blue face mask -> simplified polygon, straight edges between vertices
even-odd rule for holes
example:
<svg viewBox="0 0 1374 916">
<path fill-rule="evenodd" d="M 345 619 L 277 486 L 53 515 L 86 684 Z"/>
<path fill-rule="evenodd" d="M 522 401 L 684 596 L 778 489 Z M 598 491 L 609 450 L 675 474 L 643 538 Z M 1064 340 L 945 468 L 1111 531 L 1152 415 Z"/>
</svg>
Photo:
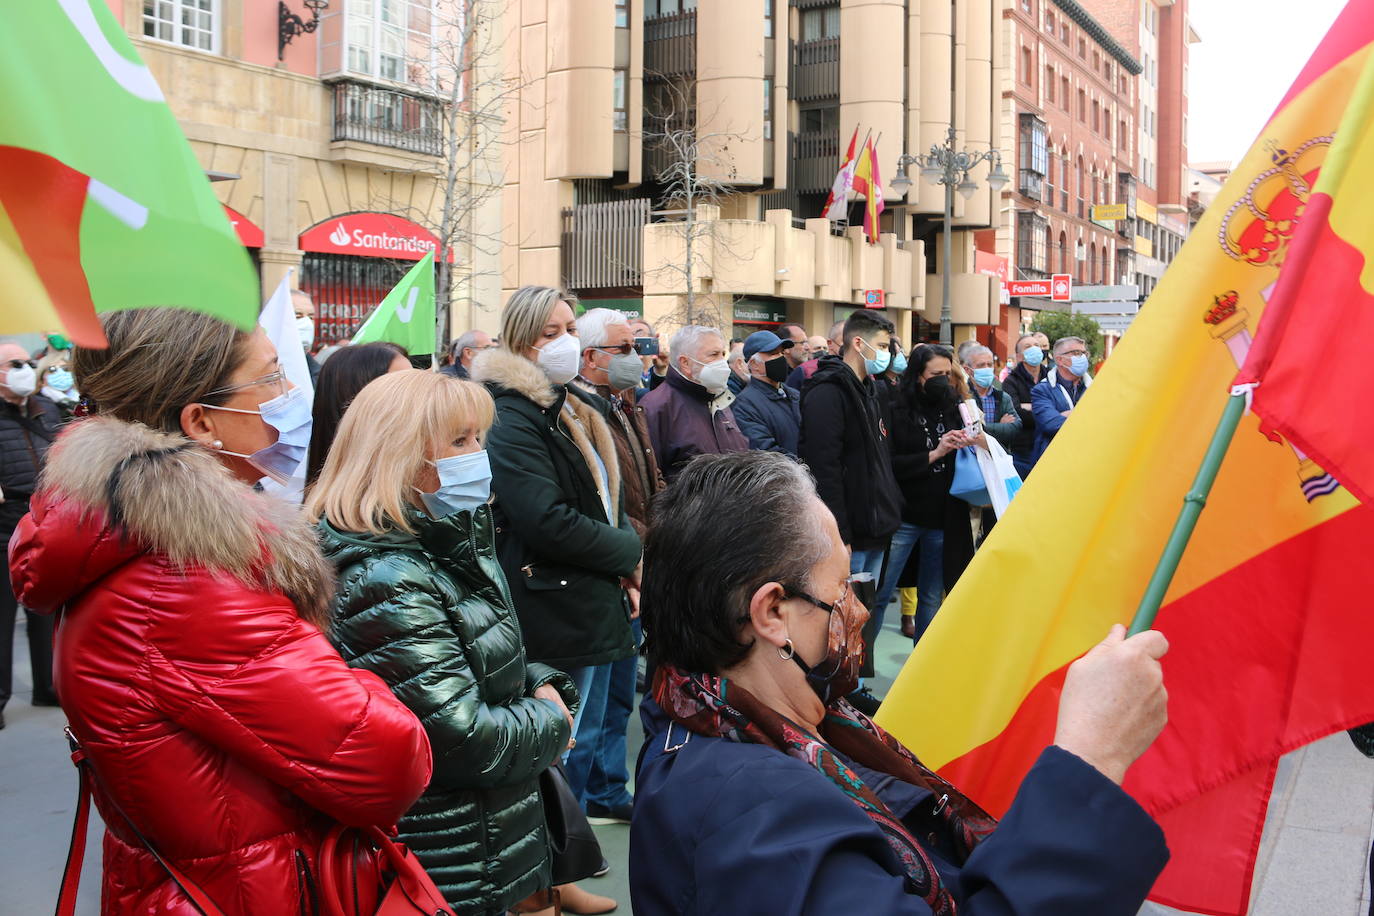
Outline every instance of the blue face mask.
<svg viewBox="0 0 1374 916">
<path fill-rule="evenodd" d="M 1034 345 L 1025 349 L 1022 358 L 1023 362 L 1032 367 L 1037 367 L 1043 362 L 1044 356 L 1044 351 L 1039 347 Z"/>
<path fill-rule="evenodd" d="M 201 405 L 211 409 L 244 414 L 258 414 L 266 424 L 278 432 L 277 441 L 249 455 L 221 449 L 222 454 L 243 458 L 252 466 L 278 483 L 285 485 L 305 460 L 312 432 L 312 405 L 303 388 L 294 388 L 285 393 L 262 403 L 256 412 L 212 405 Z"/>
<path fill-rule="evenodd" d="M 898 353 L 892 358 L 891 365 L 892 370 L 900 374 L 906 371 L 908 364 L 907 358 L 904 353 Z"/>
<path fill-rule="evenodd" d="M 63 392 L 69 391 L 74 386 L 74 378 L 72 373 L 68 370 L 59 368 L 50 371 L 47 377 L 47 382 L 49 386 L 58 391 Z"/>
<path fill-rule="evenodd" d="M 993 368 L 980 368 L 973 370 L 972 375 L 974 382 L 982 388 L 986 389 L 991 387 L 995 378 L 995 374 Z"/>
<path fill-rule="evenodd" d="M 879 375 L 887 370 L 891 362 L 891 352 L 886 349 L 879 349 L 866 344 L 869 348 L 874 350 L 875 357 L 866 359 L 866 366 L 870 375 Z"/>
<path fill-rule="evenodd" d="M 463 511 L 473 511 L 490 500 L 491 469 L 487 451 L 483 449 L 472 453 L 443 458 L 433 463 L 439 476 L 439 488 L 433 493 L 420 492 L 421 498 L 431 516 L 437 519 Z"/>
<path fill-rule="evenodd" d="M 1081 379 L 1087 372 L 1089 367 L 1089 358 L 1085 355 L 1076 355 L 1071 358 L 1070 367 L 1070 371 Z"/>
</svg>

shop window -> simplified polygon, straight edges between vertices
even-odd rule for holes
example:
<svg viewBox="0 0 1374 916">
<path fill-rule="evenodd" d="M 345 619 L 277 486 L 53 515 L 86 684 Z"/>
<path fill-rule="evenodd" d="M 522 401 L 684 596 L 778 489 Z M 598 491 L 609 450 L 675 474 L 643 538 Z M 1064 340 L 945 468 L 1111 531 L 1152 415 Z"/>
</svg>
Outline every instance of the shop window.
<svg viewBox="0 0 1374 916">
<path fill-rule="evenodd" d="M 143 0 L 143 36 L 203 51 L 217 52 L 218 0 Z"/>
</svg>

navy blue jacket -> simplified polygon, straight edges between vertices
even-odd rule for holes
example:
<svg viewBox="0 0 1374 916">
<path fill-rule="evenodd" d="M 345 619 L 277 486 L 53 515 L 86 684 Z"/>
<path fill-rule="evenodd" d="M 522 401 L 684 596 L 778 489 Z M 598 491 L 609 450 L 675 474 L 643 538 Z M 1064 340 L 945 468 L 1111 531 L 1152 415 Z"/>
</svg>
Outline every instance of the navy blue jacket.
<svg viewBox="0 0 1374 916">
<path fill-rule="evenodd" d="M 772 748 L 691 734 L 668 721 L 650 699 L 642 707 L 646 736 L 637 776 L 629 860 L 632 907 L 636 916 L 867 913 L 930 916 L 925 901 L 905 891 L 905 878 L 894 853 L 873 821 L 817 769 Z M 977 848 L 962 868 L 935 858 L 941 877 L 956 899 L 961 916 L 1135 916 L 1169 856 L 1161 829 L 1125 792 L 1078 757 L 1052 746 L 1043 752 L 996 831 Z M 928 800 L 930 793 L 882 774 L 859 773 L 899 817 Z"/>
<path fill-rule="evenodd" d="M 1031 402 L 1035 425 L 1035 440 L 1031 455 L 1031 464 L 1037 462 L 1068 418 L 1061 414 L 1078 403 L 1091 384 L 1091 377 L 1084 377 L 1075 387 L 1059 382 L 1056 371 L 1052 369 L 1045 379 L 1036 384 L 1031 391 Z"/>
<path fill-rule="evenodd" d="M 785 385 L 775 388 L 769 383 L 753 378 L 739 393 L 731 406 L 737 425 L 749 441 L 751 449 L 774 451 L 796 458 L 801 421 L 799 392 Z"/>
</svg>

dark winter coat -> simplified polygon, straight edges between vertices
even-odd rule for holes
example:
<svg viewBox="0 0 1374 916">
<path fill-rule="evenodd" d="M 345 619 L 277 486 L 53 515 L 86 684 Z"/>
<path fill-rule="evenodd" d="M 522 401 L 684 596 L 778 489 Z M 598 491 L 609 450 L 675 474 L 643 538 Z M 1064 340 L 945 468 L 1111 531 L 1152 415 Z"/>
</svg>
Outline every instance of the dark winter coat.
<svg viewBox="0 0 1374 916">
<path fill-rule="evenodd" d="M 502 913 L 516 902 L 549 885 L 549 848 L 537 778 L 568 745 L 570 722 L 552 703 L 530 696 L 539 685 L 553 683 L 571 710 L 576 710 L 576 691 L 569 677 L 544 664 L 526 664 L 521 632 L 495 552 L 491 510 L 485 506 L 436 520 L 419 511 L 409 514 L 417 533 L 374 534 L 339 531 L 323 520 L 318 525 L 325 553 L 339 571 L 334 640 L 347 663 L 379 674 L 426 728 L 436 765 L 427 791 L 400 822 L 400 839 L 414 851 L 451 905 L 460 914 Z"/>
<path fill-rule="evenodd" d="M 777 388 L 754 377 L 740 393 L 731 407 L 738 425 L 747 438 L 752 449 L 774 451 L 796 458 L 800 431 L 800 393 L 784 384 Z"/>
<path fill-rule="evenodd" d="M 637 568 L 642 552 L 640 540 L 623 509 L 621 482 L 614 441 L 598 398 L 561 386 L 553 386 L 536 364 L 501 349 L 480 353 L 470 370 L 472 379 L 487 385 L 496 402 L 496 420 L 488 435 L 498 558 L 505 573 L 524 636 L 528 658 L 562 669 L 602 664 L 630 656 L 634 652 L 628 602 L 619 581 Z M 606 468 L 609 519 L 603 500 L 597 457 Z"/>
<path fill-rule="evenodd" d="M 641 709 L 645 724 L 645 751 L 638 770 L 629 859 L 631 903 L 636 916 L 744 916 L 748 914 L 931 914 L 925 901 L 907 892 L 905 873 L 880 829 L 843 791 L 812 766 L 768 746 L 690 734 L 677 724 L 667 731 L 665 717 L 650 700 Z M 1128 794 L 1080 758 L 1052 745 L 1041 754 L 994 833 L 959 867 L 940 857 L 939 849 L 927 845 L 942 880 L 955 897 L 961 916 L 1135 916 L 1169 857 L 1162 830 Z M 897 816 L 905 819 L 932 801 L 929 791 L 861 768 L 859 773 Z"/>
<path fill-rule="evenodd" d="M 1028 457 L 1034 445 L 1035 431 L 1035 423 L 1033 413 L 1030 407 L 1022 408 L 1022 404 L 1031 405 L 1031 389 L 1043 379 L 1048 370 L 1044 363 L 1032 372 L 1024 363 L 1018 363 L 1008 374 L 1002 385 L 1003 391 L 1011 397 L 1017 414 L 1021 421 L 1021 429 L 1019 434 L 1012 439 L 1012 446 L 1007 447 L 1010 453 Z"/>
<path fill-rule="evenodd" d="M 42 488 L 14 536 L 9 570 L 18 600 L 38 613 L 60 613 L 54 649 L 54 681 L 65 713 L 102 779 L 94 796 L 105 824 L 102 914 L 199 914 L 110 804 L 117 801 L 161 854 L 202 888 L 227 916 L 315 914 L 316 851 L 334 822 L 391 827 L 421 794 L 431 775 L 429 742 L 419 721 L 375 674 L 349 668 L 320 630 L 300 617 L 298 607 L 327 612 L 334 576 L 298 509 L 235 481 L 208 449 L 137 424 L 95 417 L 70 424 L 51 453 Z"/>
<path fill-rule="evenodd" d="M 802 392 L 801 405 L 802 424 L 797 454 L 816 478 L 818 494 L 834 515 L 844 542 L 855 549 L 885 548 L 901 522 L 902 498 L 892 470 L 887 423 L 873 378 L 861 380 L 839 356 L 825 356 Z"/>
<path fill-rule="evenodd" d="M 579 378 L 573 382 L 581 391 L 596 395 L 606 402 L 608 423 L 614 439 L 622 477 L 625 513 L 642 539 L 648 527 L 650 500 L 666 485 L 657 463 L 648 431 L 644 408 L 637 401 L 632 390 L 616 393 L 607 386 L 597 386 Z"/>
<path fill-rule="evenodd" d="M 945 432 L 963 427 L 956 406 L 949 405 L 942 407 L 915 403 L 906 393 L 899 390 L 893 394 L 893 469 L 904 498 L 902 521 L 925 528 L 938 529 L 944 531 L 943 556 L 944 589 L 951 590 L 972 558 L 974 550 L 969 511 L 970 504 L 949 494 L 956 461 L 955 453 L 950 453 L 932 464 L 928 458 Z"/>
<path fill-rule="evenodd" d="M 1091 376 L 1086 376 L 1073 385 L 1060 382 L 1055 370 L 1051 370 L 1043 381 L 1032 388 L 1031 397 L 1036 426 L 1035 441 L 1030 457 L 1033 464 L 1038 461 L 1067 419 L 1063 412 L 1072 410 L 1086 392 L 1091 384 Z"/>
<path fill-rule="evenodd" d="M 0 505 L 0 533 L 6 541 L 20 519 L 28 510 L 29 498 L 36 489 L 47 451 L 55 439 L 63 421 L 58 406 L 39 393 L 28 397 L 22 407 L 0 399 L 0 495 L 5 500 Z"/>
<path fill-rule="evenodd" d="M 671 482 L 692 458 L 702 454 L 716 454 L 749 450 L 749 442 L 739 428 L 730 406 L 715 408 L 715 398 L 702 386 L 684 377 L 674 368 L 670 368 L 665 382 L 640 400 L 645 410 L 648 429 L 659 464 L 666 480 Z"/>
</svg>

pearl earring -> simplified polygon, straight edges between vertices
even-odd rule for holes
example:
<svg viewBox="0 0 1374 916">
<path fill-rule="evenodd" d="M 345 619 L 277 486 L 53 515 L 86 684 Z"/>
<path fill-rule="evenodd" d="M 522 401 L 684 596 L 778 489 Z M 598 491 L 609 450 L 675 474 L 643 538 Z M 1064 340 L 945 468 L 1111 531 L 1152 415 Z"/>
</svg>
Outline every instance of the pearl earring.
<svg viewBox="0 0 1374 916">
<path fill-rule="evenodd" d="M 217 450 L 223 450 L 223 444 L 221 440 L 214 440 L 212 443 L 212 447 Z"/>
</svg>

